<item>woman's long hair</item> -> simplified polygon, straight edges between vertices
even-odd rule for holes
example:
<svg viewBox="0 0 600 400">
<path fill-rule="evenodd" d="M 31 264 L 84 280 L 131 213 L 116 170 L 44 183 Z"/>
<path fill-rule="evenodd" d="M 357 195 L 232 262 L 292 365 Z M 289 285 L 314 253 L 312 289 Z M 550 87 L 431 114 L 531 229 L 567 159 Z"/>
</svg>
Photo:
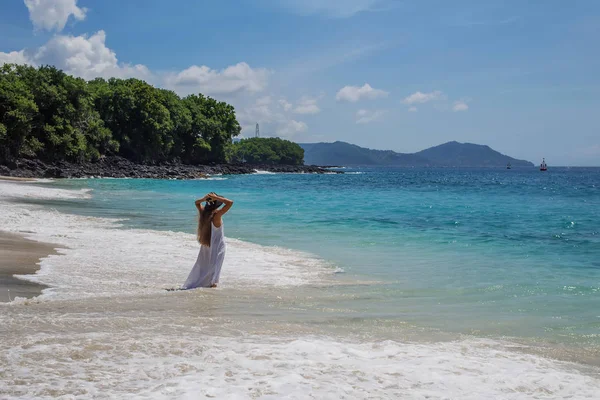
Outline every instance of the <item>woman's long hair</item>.
<svg viewBox="0 0 600 400">
<path fill-rule="evenodd" d="M 211 242 L 212 224 L 213 217 L 215 212 L 219 207 L 222 203 L 215 201 L 207 202 L 203 209 L 200 213 L 198 223 L 197 235 L 197 239 L 200 244 L 205 246 L 210 247 Z"/>
</svg>

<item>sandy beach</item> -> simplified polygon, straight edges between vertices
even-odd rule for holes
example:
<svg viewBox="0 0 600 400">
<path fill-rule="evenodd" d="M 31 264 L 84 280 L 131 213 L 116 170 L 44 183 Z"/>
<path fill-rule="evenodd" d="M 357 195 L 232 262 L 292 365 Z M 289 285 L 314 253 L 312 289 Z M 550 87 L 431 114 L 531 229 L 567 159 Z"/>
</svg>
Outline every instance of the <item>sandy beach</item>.
<svg viewBox="0 0 600 400">
<path fill-rule="evenodd" d="M 15 234 L 0 231 L 0 302 L 5 302 L 9 301 L 9 289 L 10 291 L 10 299 L 17 297 L 23 297 L 30 298 L 39 295 L 45 286 L 14 277 L 15 274 L 19 275 L 34 274 L 39 268 L 39 259 L 55 252 L 53 245 L 29 240 Z"/>
</svg>

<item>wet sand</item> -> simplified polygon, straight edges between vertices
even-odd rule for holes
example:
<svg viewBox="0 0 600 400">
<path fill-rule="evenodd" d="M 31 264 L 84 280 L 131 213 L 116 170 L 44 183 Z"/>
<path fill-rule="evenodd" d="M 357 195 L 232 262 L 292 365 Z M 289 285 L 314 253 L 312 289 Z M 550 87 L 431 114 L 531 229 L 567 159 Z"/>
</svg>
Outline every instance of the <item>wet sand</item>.
<svg viewBox="0 0 600 400">
<path fill-rule="evenodd" d="M 17 177 L 7 176 L 0 176 L 0 180 L 11 181 L 23 181 L 25 182 L 36 181 L 36 179 L 32 178 Z"/>
<path fill-rule="evenodd" d="M 31 298 L 39 295 L 46 286 L 41 285 L 28 281 L 14 277 L 15 274 L 21 275 L 34 274 L 39 268 L 38 261 L 43 257 L 56 253 L 55 249 L 55 245 L 28 240 L 19 235 L 0 231 L 0 302 L 9 302 L 9 289 L 10 291 L 10 298 L 21 297 Z"/>
</svg>

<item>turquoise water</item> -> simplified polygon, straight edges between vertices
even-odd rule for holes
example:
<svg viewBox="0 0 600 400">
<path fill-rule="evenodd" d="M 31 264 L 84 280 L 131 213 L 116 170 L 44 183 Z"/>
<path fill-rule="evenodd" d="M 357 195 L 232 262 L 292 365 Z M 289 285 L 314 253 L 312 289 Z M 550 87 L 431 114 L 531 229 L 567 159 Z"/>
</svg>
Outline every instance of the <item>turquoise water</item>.
<svg viewBox="0 0 600 400">
<path fill-rule="evenodd" d="M 51 186 L 94 189 L 92 200 L 64 200 L 51 203 L 57 209 L 74 213 L 124 219 L 125 227 L 193 232 L 195 228 L 194 199 L 212 190 L 235 200 L 235 205 L 225 219 L 227 236 L 261 244 L 308 251 L 326 260 L 334 270 L 345 272 L 339 278 L 360 284 L 329 288 L 336 308 L 353 311 L 338 316 L 372 324 L 395 322 L 431 332 L 447 332 L 480 336 L 529 338 L 594 347 L 600 346 L 600 169 L 587 168 L 553 169 L 545 174 L 533 169 L 390 169 L 362 168 L 340 175 L 293 175 L 265 174 L 217 177 L 213 180 L 179 181 L 98 179 L 62 181 Z"/>
</svg>

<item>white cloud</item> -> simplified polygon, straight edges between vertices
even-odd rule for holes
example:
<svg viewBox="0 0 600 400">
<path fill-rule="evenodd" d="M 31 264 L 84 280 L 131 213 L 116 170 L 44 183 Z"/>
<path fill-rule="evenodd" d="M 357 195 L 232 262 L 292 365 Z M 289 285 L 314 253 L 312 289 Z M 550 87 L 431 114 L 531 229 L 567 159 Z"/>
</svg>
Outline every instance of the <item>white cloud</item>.
<svg viewBox="0 0 600 400">
<path fill-rule="evenodd" d="M 295 120 L 291 117 L 290 112 L 292 108 L 291 104 L 285 101 L 284 105 L 290 104 L 287 111 L 282 111 L 282 102 L 273 103 L 270 96 L 255 99 L 251 104 L 246 103 L 241 99 L 234 100 L 237 112 L 237 117 L 240 122 L 243 131 L 248 136 L 253 136 L 256 122 L 260 124 L 261 136 L 274 136 L 291 137 L 298 133 L 306 131 L 308 128 L 305 122 Z"/>
<path fill-rule="evenodd" d="M 246 102 L 240 101 L 239 107 L 236 107 L 238 119 L 243 126 L 251 126 L 254 128 L 255 123 L 267 124 L 280 121 L 285 120 L 284 115 L 278 112 L 272 107 L 272 103 L 264 101 L 267 98 L 260 98 L 249 104 Z"/>
<path fill-rule="evenodd" d="M 294 120 L 290 120 L 285 123 L 278 126 L 276 130 L 277 135 L 284 137 L 290 138 L 294 136 L 295 134 L 306 131 L 308 128 L 307 124 L 303 122 Z"/>
<path fill-rule="evenodd" d="M 125 78 L 133 77 L 146 80 L 153 84 L 173 90 L 182 95 L 199 92 L 210 95 L 224 95 L 242 92 L 256 93 L 265 89 L 268 84 L 268 77 L 271 72 L 261 68 L 253 69 L 244 61 L 219 71 L 205 66 L 192 66 L 178 73 L 153 73 L 144 65 L 135 65 L 119 62 L 114 51 L 106 46 L 106 33 L 101 30 L 90 36 L 55 35 L 44 45 L 37 49 L 16 51 L 5 53 L 0 52 L 0 64 L 11 62 L 36 66 L 43 65 L 53 65 L 69 74 L 89 80 L 98 77 L 108 78 L 112 77 Z"/>
<path fill-rule="evenodd" d="M 412 106 L 407 110 L 410 112 L 416 112 L 418 111 L 417 107 L 413 106 Z"/>
<path fill-rule="evenodd" d="M 238 120 L 241 124 L 243 133 L 247 136 L 254 136 L 255 124 L 259 122 L 260 126 L 261 136 L 267 137 L 276 136 L 290 138 L 300 133 L 307 131 L 308 127 L 305 122 L 296 120 L 292 117 L 294 110 L 293 105 L 283 98 L 276 102 L 271 101 L 271 96 L 257 98 L 250 103 L 246 102 L 246 105 L 242 99 L 236 99 L 233 101 L 236 106 Z"/>
<path fill-rule="evenodd" d="M 386 110 L 371 110 L 359 109 L 356 114 L 356 124 L 366 124 L 375 121 L 380 120 L 383 115 L 385 114 Z"/>
<path fill-rule="evenodd" d="M 128 77 L 149 78 L 151 74 L 147 67 L 140 65 L 132 65 L 119 63 L 114 52 L 105 46 L 106 35 L 103 31 L 99 31 L 90 37 L 85 36 L 56 35 L 44 45 L 37 49 L 16 51 L 9 53 L 0 53 L 0 64 L 9 63 L 29 64 L 34 66 L 45 65 L 53 65 L 69 74 L 89 80 L 98 77 Z"/>
<path fill-rule="evenodd" d="M 404 99 L 402 103 L 410 105 L 415 104 L 426 103 L 435 100 L 442 99 L 443 95 L 441 91 L 435 91 L 428 93 L 424 93 L 417 91 Z"/>
<path fill-rule="evenodd" d="M 39 29 L 62 31 L 71 15 L 78 21 L 85 19 L 87 9 L 78 7 L 77 0 L 24 0 L 25 4 L 29 11 L 30 19 L 35 27 Z"/>
<path fill-rule="evenodd" d="M 167 86 L 179 92 L 185 92 L 189 93 L 198 92 L 209 94 L 232 94 L 242 92 L 249 92 L 254 93 L 263 91 L 266 87 L 268 83 L 268 78 L 271 72 L 263 68 L 253 69 L 246 62 L 242 62 L 219 71 L 205 66 L 200 66 L 194 65 L 178 73 L 167 76 L 165 82 Z"/>
<path fill-rule="evenodd" d="M 320 112 L 320 109 L 317 104 L 318 98 L 312 98 L 307 96 L 303 96 L 299 101 L 297 105 L 294 109 L 294 113 L 299 114 L 316 114 Z"/>
<path fill-rule="evenodd" d="M 1 52 L 0 53 L 0 65 L 7 64 L 5 63 L 20 64 L 28 64 L 28 61 L 26 56 L 23 50 L 19 51 L 15 51 L 7 53 Z"/>
<path fill-rule="evenodd" d="M 152 75 L 145 65 L 132 65 L 118 62 L 115 52 L 106 46 L 106 34 L 102 29 L 91 36 L 83 35 L 79 36 L 63 35 L 56 35 L 47 43 L 34 52 L 30 58 L 30 63 L 34 65 L 53 65 L 67 73 L 89 80 L 98 77 L 108 78 L 113 77 L 125 78 L 132 77 L 143 79 L 149 79 Z"/>
<path fill-rule="evenodd" d="M 290 103 L 285 99 L 280 99 L 279 102 L 280 106 L 285 110 L 283 111 L 288 111 L 292 108 L 292 104 Z"/>
<path fill-rule="evenodd" d="M 378 98 L 387 97 L 389 93 L 383 90 L 377 89 L 372 88 L 367 82 L 362 87 L 354 86 L 346 86 L 340 89 L 336 95 L 336 100 L 341 101 L 356 102 L 362 99 L 374 99 Z"/>
<path fill-rule="evenodd" d="M 468 104 L 466 102 L 462 101 L 456 101 L 453 106 L 453 110 L 454 112 L 467 111 L 469 108 Z"/>
</svg>

